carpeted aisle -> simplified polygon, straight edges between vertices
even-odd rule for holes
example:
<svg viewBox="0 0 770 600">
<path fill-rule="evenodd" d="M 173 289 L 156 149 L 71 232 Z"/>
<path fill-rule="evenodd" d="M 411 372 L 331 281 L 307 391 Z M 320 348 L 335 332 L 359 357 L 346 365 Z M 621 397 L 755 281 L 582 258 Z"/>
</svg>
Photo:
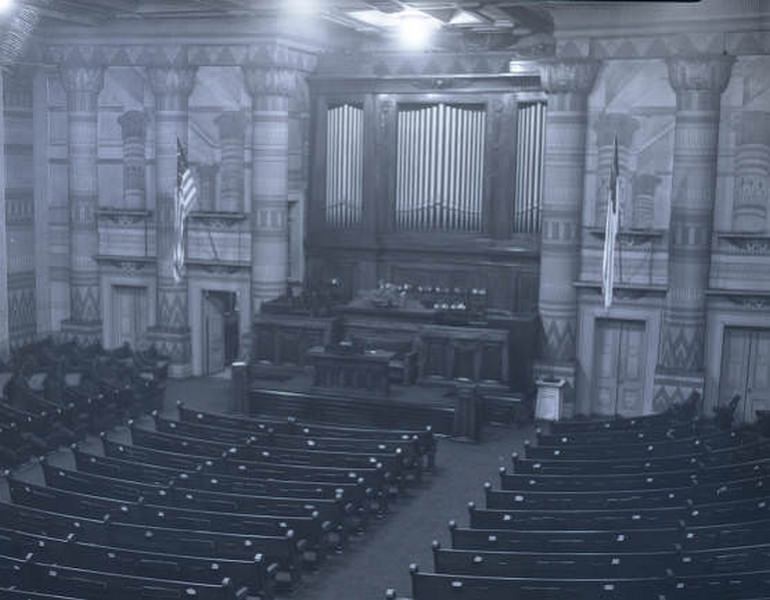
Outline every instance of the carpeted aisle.
<svg viewBox="0 0 770 600">
<path fill-rule="evenodd" d="M 416 562 L 424 570 L 432 571 L 431 541 L 436 538 L 446 547 L 449 541 L 447 525 L 450 518 L 467 525 L 467 502 L 471 500 L 483 505 L 483 482 L 496 482 L 498 466 L 510 467 L 510 452 L 522 450 L 524 440 L 533 436 L 533 428 L 497 427 L 485 428 L 483 443 L 476 445 L 444 439 L 439 441 L 436 473 L 427 475 L 419 489 L 411 489 L 408 496 L 400 499 L 392 505 L 391 513 L 381 520 L 371 524 L 362 536 L 352 541 L 351 548 L 343 554 L 330 557 L 317 574 L 307 574 L 301 587 L 289 596 L 294 600 L 382 600 L 387 588 L 395 588 L 400 595 L 410 595 L 411 587 L 408 570 L 409 563 Z M 189 406 L 215 411 L 228 411 L 228 380 L 207 378 L 168 383 L 166 411 L 172 415 L 176 400 L 182 400 Z"/>
</svg>

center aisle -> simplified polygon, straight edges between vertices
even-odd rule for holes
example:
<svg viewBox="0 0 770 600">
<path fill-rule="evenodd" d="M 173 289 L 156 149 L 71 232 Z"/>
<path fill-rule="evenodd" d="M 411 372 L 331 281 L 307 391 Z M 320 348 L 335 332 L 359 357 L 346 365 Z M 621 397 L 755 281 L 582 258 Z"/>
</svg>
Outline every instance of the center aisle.
<svg viewBox="0 0 770 600">
<path fill-rule="evenodd" d="M 534 428 L 496 427 L 485 427 L 483 443 L 478 445 L 443 439 L 439 441 L 436 472 L 427 474 L 422 484 L 391 505 L 391 512 L 378 523 L 372 522 L 362 536 L 351 540 L 351 548 L 343 554 L 331 557 L 318 574 L 305 574 L 301 587 L 289 596 L 294 600 L 382 600 L 388 587 L 403 591 L 412 589 L 407 566 L 413 562 L 423 565 L 433 564 L 430 540 L 438 539 L 445 547 L 449 546 L 448 519 L 452 518 L 465 525 L 468 519 L 467 502 L 473 500 L 480 504 L 483 499 L 483 484 L 486 480 L 497 484 L 497 466 L 511 466 L 511 452 L 522 451 L 525 438 L 534 439 Z M 174 412 L 176 400 L 183 400 L 188 407 L 226 412 L 230 381 L 218 377 L 180 381 L 169 381 L 166 398 L 166 410 Z"/>
</svg>

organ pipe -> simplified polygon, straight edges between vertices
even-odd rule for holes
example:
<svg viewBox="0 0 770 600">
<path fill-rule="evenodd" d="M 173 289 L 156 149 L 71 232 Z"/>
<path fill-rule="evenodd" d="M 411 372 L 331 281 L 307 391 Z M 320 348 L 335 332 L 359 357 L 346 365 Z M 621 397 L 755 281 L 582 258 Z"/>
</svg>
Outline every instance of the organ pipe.
<svg viewBox="0 0 770 600">
<path fill-rule="evenodd" d="M 516 159 L 516 180 L 514 188 L 514 201 L 513 232 L 532 233 L 540 231 L 540 210 L 543 187 L 543 154 L 545 122 L 545 103 L 537 102 L 520 105 L 517 114 Z"/>
<path fill-rule="evenodd" d="M 325 215 L 327 224 L 339 228 L 347 228 L 361 223 L 363 211 L 363 108 L 356 106 L 346 104 L 328 109 L 327 122 L 326 150 L 327 154 Z"/>
<path fill-rule="evenodd" d="M 486 115 L 484 107 L 437 104 L 403 107 L 399 110 L 397 125 L 397 176 L 395 210 L 396 229 L 426 231 L 439 230 L 480 231 L 482 222 L 483 177 Z"/>
</svg>

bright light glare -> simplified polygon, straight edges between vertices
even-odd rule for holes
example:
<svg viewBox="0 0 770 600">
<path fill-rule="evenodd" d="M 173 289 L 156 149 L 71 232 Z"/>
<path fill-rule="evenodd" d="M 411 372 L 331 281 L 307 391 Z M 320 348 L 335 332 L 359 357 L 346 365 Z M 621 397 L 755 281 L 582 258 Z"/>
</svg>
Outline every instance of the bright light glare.
<svg viewBox="0 0 770 600">
<path fill-rule="evenodd" d="M 6 12 L 7 11 L 11 8 L 13 4 L 13 0 L 0 0 L 0 13 Z"/>
<path fill-rule="evenodd" d="M 415 50 L 421 49 L 427 46 L 434 31 L 438 28 L 438 24 L 434 20 L 419 14 L 405 14 L 399 18 L 399 36 L 402 44 L 405 48 Z"/>
<path fill-rule="evenodd" d="M 286 12 L 300 16 L 309 16 L 317 14 L 320 9 L 318 0 L 283 0 Z"/>
</svg>

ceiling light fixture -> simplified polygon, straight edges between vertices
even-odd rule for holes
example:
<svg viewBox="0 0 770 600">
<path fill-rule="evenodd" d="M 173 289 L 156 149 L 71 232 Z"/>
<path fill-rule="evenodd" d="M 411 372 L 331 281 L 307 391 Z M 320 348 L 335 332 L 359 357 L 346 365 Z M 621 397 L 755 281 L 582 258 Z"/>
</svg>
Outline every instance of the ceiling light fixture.
<svg viewBox="0 0 770 600">
<path fill-rule="evenodd" d="M 0 13 L 4 13 L 10 10 L 11 7 L 13 6 L 14 2 L 13 0 L 0 0 Z"/>
<path fill-rule="evenodd" d="M 438 29 L 439 25 L 435 20 L 421 13 L 415 12 L 405 12 L 399 15 L 399 22 L 398 26 L 399 38 L 403 47 L 410 50 L 419 50 L 427 47 L 434 32 Z"/>
</svg>

